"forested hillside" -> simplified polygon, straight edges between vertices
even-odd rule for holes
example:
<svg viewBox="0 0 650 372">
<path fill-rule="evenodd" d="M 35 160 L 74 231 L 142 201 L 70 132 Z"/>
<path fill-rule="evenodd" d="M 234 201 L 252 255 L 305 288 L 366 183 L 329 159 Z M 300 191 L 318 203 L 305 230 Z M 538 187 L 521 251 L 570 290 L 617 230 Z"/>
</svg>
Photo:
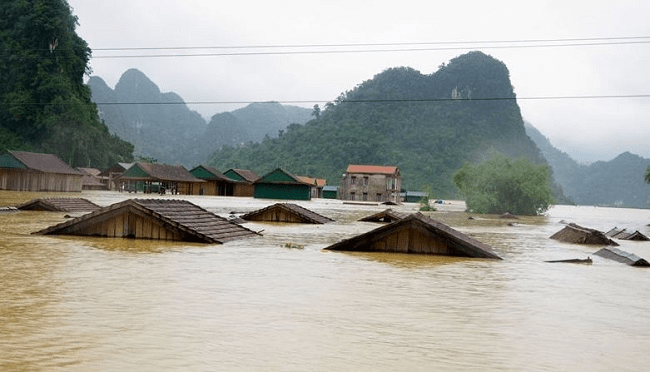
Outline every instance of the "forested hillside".
<svg viewBox="0 0 650 372">
<path fill-rule="evenodd" d="M 143 73 L 136 69 L 130 69 L 123 74 L 113 90 L 100 77 L 92 76 L 88 83 L 92 91 L 92 100 L 98 104 L 101 116 L 112 132 L 134 144 L 136 155 L 154 159 L 160 163 L 181 164 L 187 167 L 192 167 L 207 160 L 212 153 L 225 145 L 235 146 L 252 141 L 258 141 L 267 136 L 273 137 L 278 135 L 278 131 L 293 123 L 305 123 L 310 117 L 312 110 L 282 105 L 276 102 L 254 103 L 234 111 L 214 115 L 208 124 L 197 112 L 189 109 L 180 96 L 172 92 L 164 93 Z"/>
<path fill-rule="evenodd" d="M 525 133 L 523 122 L 506 66 L 501 62 L 480 52 L 472 52 L 453 59 L 432 75 L 424 75 L 414 69 L 405 67 L 388 69 L 340 96 L 321 111 L 320 116 L 304 125 L 290 125 L 280 138 L 266 139 L 260 143 L 224 148 L 213 156 L 209 164 L 219 169 L 227 169 L 231 167 L 249 168 L 263 174 L 278 166 L 295 173 L 327 178 L 329 184 L 337 185 L 348 164 L 398 165 L 401 169 L 404 187 L 413 190 L 430 186 L 436 197 L 449 197 L 456 193 L 450 175 L 467 161 L 475 161 L 483 157 L 492 149 L 513 157 L 523 156 L 536 163 L 546 162 L 538 149 Z"/>
<path fill-rule="evenodd" d="M 650 185 L 644 182 L 645 169 L 650 165 L 650 159 L 646 159 L 636 155 L 626 152 L 609 161 L 600 161 L 587 165 L 578 163 L 567 154 L 554 147 L 532 124 L 526 123 L 526 130 L 529 136 L 538 146 L 552 168 L 555 179 L 562 187 L 566 195 L 578 204 L 585 205 L 618 206 L 626 207 L 647 208 L 650 200 Z"/>
<path fill-rule="evenodd" d="M 90 91 L 83 81 L 84 75 L 89 71 L 88 66 L 91 51 L 86 42 L 75 33 L 77 20 L 66 0 L 38 1 L 0 1 L 0 48 L 2 56 L 0 60 L 0 150 L 23 150 L 53 153 L 72 166 L 84 166 L 107 167 L 113 163 L 133 160 L 133 145 L 110 134 L 106 126 L 99 120 L 96 107 L 90 100 Z"/>
</svg>

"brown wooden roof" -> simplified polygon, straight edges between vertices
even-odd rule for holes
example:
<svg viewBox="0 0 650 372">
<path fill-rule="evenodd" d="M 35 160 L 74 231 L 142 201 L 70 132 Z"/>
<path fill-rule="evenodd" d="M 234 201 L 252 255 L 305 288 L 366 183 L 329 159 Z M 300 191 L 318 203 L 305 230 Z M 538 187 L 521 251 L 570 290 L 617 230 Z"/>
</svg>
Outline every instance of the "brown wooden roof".
<svg viewBox="0 0 650 372">
<path fill-rule="evenodd" d="M 133 165 L 138 167 L 148 175 L 148 177 L 129 176 L 133 166 L 126 171 L 123 177 L 125 179 L 145 179 L 145 178 L 156 181 L 165 181 L 188 182 L 206 182 L 195 177 L 181 165 L 173 165 L 150 163 L 137 163 Z"/>
<path fill-rule="evenodd" d="M 404 213 L 400 213 L 395 211 L 391 209 L 387 209 L 383 211 L 360 219 L 358 221 L 373 222 L 393 222 L 405 218 L 410 214 Z"/>
<path fill-rule="evenodd" d="M 326 250 L 349 251 L 361 251 L 370 252 L 374 251 L 425 254 L 443 254 L 453 256 L 501 259 L 490 246 L 466 235 L 438 221 L 432 219 L 419 213 L 414 213 L 403 219 L 378 228 L 361 235 L 341 241 L 325 248 Z M 413 239 L 416 235 L 421 238 Z"/>
<path fill-rule="evenodd" d="M 228 241 L 250 237 L 259 236 L 260 234 L 246 228 L 230 222 L 226 219 L 216 215 L 188 201 L 168 199 L 130 199 L 98 210 L 88 214 L 37 232 L 35 234 L 50 235 L 77 235 L 131 237 L 146 236 L 146 232 L 137 231 L 139 225 L 131 226 L 127 222 L 131 219 L 146 219 L 162 229 L 171 232 L 167 236 L 173 235 L 175 240 L 220 244 Z M 120 229 L 121 233 L 112 235 L 102 233 L 102 223 L 117 216 L 123 217 L 125 227 Z M 150 240 L 157 238 L 149 236 Z"/>
<path fill-rule="evenodd" d="M 49 154 L 35 153 L 19 151 L 8 151 L 11 155 L 21 162 L 30 169 L 47 173 L 52 173 L 76 175 L 82 175 L 82 173 L 74 169 L 53 154 Z"/>
<path fill-rule="evenodd" d="M 603 232 L 593 229 L 580 226 L 574 223 L 570 223 L 561 230 L 552 235 L 550 238 L 553 239 L 569 243 L 582 244 L 605 245 L 611 245 L 618 246 L 618 243 L 615 242 L 607 237 Z"/>
<path fill-rule="evenodd" d="M 323 224 L 335 221 L 296 204 L 288 203 L 277 203 L 265 208 L 245 214 L 241 218 L 245 220 L 252 221 L 283 222 L 293 222 L 317 224 Z M 290 221 L 286 219 L 287 214 L 292 217 Z"/>
<path fill-rule="evenodd" d="M 239 174 L 242 178 L 249 182 L 254 182 L 260 179 L 261 177 L 256 173 L 250 170 L 244 169 L 232 169 L 235 173 Z"/>
<path fill-rule="evenodd" d="M 17 209 L 21 210 L 44 211 L 69 212 L 91 212 L 100 209 L 100 206 L 84 198 L 39 198 L 22 204 L 17 206 Z"/>
</svg>

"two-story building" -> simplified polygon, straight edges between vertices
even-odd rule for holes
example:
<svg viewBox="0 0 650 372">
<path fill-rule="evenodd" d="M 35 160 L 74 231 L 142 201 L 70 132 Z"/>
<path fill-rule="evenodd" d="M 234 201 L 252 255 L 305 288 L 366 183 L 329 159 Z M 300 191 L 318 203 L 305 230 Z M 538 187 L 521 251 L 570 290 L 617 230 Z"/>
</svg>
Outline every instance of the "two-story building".
<svg viewBox="0 0 650 372">
<path fill-rule="evenodd" d="M 401 178 L 399 167 L 393 166 L 361 165 L 349 165 L 343 177 L 339 191 L 340 198 L 346 200 L 389 202 L 400 203 Z"/>
</svg>

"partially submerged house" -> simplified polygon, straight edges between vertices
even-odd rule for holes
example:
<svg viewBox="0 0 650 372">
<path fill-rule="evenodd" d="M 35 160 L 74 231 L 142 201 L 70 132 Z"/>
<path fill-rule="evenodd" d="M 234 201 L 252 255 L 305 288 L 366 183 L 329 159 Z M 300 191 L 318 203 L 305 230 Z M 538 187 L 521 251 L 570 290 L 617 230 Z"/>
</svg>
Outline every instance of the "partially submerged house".
<svg viewBox="0 0 650 372">
<path fill-rule="evenodd" d="M 121 183 L 125 184 L 126 190 L 131 191 L 158 192 L 165 193 L 193 195 L 199 195 L 202 186 L 206 185 L 206 181 L 196 178 L 182 166 L 178 166 L 162 164 L 142 163 L 136 163 L 125 171 L 119 179 Z"/>
<path fill-rule="evenodd" d="M 49 235 L 70 235 L 127 238 L 180 241 L 220 244 L 228 241 L 256 236 L 260 234 L 222 218 L 188 201 L 167 199 L 129 199 L 37 232 L 34 234 Z"/>
<path fill-rule="evenodd" d="M 395 166 L 361 165 L 349 165 L 341 182 L 340 194 L 340 198 L 344 200 L 361 201 L 371 201 L 384 202 L 388 201 L 396 203 L 400 203 L 401 181 L 401 176 L 399 168 Z"/>
<path fill-rule="evenodd" d="M 553 239 L 569 243 L 579 244 L 602 245 L 609 245 L 618 246 L 619 244 L 610 239 L 602 232 L 597 230 L 580 226 L 574 223 L 569 223 L 562 229 L 551 236 L 550 238 Z"/>
<path fill-rule="evenodd" d="M 38 198 L 17 206 L 16 208 L 20 210 L 39 211 L 70 212 L 92 212 L 100 209 L 102 207 L 84 198 Z"/>
<path fill-rule="evenodd" d="M 650 241 L 650 238 L 649 238 L 637 230 L 633 232 L 629 232 L 624 228 L 622 229 L 614 227 L 614 228 L 604 234 L 609 237 L 623 240 L 646 241 Z"/>
<path fill-rule="evenodd" d="M 319 198 L 323 197 L 323 189 L 326 184 L 326 179 L 318 178 L 314 178 L 306 176 L 295 176 L 300 180 L 311 185 L 311 198 Z"/>
<path fill-rule="evenodd" d="M 262 209 L 245 214 L 241 218 L 248 221 L 283 222 L 296 223 L 323 224 L 335 221 L 334 220 L 295 204 L 289 203 L 277 203 Z"/>
<path fill-rule="evenodd" d="M 129 169 L 135 163 L 128 163 L 118 162 L 112 166 L 108 169 L 99 173 L 100 179 L 105 180 L 108 190 L 121 190 L 121 184 L 119 178 L 123 175 L 125 171 Z"/>
<path fill-rule="evenodd" d="M 613 260 L 633 266 L 637 266 L 646 267 L 650 266 L 650 263 L 646 260 L 635 255 L 612 247 L 606 247 L 594 253 L 596 255 L 605 258 Z"/>
<path fill-rule="evenodd" d="M 442 223 L 416 212 L 407 217 L 383 226 L 361 235 L 341 241 L 326 248 L 325 250 L 375 252 L 386 252 L 420 254 L 440 255 L 466 257 L 487 258 L 501 259 L 490 246 L 453 229 Z"/>
<path fill-rule="evenodd" d="M 312 185 L 303 181 L 296 176 L 281 168 L 277 168 L 262 177 L 254 183 L 254 198 L 273 199 L 298 200 L 311 200 L 311 195 Z"/>
<path fill-rule="evenodd" d="M 338 199 L 338 186 L 335 186 L 325 185 L 322 190 L 322 198 L 329 199 Z"/>
<path fill-rule="evenodd" d="M 8 151 L 0 156 L 0 190 L 24 191 L 41 192 L 47 191 L 62 192 L 80 192 L 82 189 L 82 182 L 83 174 L 71 167 L 56 156 L 52 154 L 47 154 L 18 151 Z"/>
<path fill-rule="evenodd" d="M 204 165 L 200 165 L 189 171 L 194 177 L 206 181 L 205 185 L 201 185 L 199 191 L 200 196 L 201 195 L 234 196 L 237 185 L 239 183 L 243 184 L 243 181 L 236 181 L 226 176 L 214 168 Z"/>
<path fill-rule="evenodd" d="M 250 170 L 232 168 L 223 173 L 227 177 L 237 182 L 234 187 L 233 196 L 252 197 L 254 194 L 254 183 L 261 178 L 254 172 Z"/>
<path fill-rule="evenodd" d="M 373 222 L 378 222 L 389 223 L 403 219 L 409 216 L 410 214 L 397 212 L 391 209 L 387 209 L 383 211 L 360 219 L 358 221 Z"/>
<path fill-rule="evenodd" d="M 82 167 L 78 167 L 77 170 L 83 173 L 82 184 L 82 190 L 107 190 L 107 182 L 99 174 L 102 172 L 96 168 Z"/>
</svg>

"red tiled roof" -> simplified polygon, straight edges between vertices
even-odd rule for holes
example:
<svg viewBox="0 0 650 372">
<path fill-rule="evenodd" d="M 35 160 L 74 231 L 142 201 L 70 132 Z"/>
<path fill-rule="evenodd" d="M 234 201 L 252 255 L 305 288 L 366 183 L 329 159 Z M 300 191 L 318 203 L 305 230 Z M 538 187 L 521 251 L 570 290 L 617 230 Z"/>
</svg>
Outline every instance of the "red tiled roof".
<svg viewBox="0 0 650 372">
<path fill-rule="evenodd" d="M 312 185 L 316 185 L 316 179 L 310 177 L 304 176 L 296 176 L 299 180 L 305 183 Z"/>
<path fill-rule="evenodd" d="M 387 174 L 392 174 L 396 173 L 398 168 L 395 166 L 388 166 L 366 165 L 349 165 L 346 172 L 349 173 L 364 173 Z"/>
</svg>

